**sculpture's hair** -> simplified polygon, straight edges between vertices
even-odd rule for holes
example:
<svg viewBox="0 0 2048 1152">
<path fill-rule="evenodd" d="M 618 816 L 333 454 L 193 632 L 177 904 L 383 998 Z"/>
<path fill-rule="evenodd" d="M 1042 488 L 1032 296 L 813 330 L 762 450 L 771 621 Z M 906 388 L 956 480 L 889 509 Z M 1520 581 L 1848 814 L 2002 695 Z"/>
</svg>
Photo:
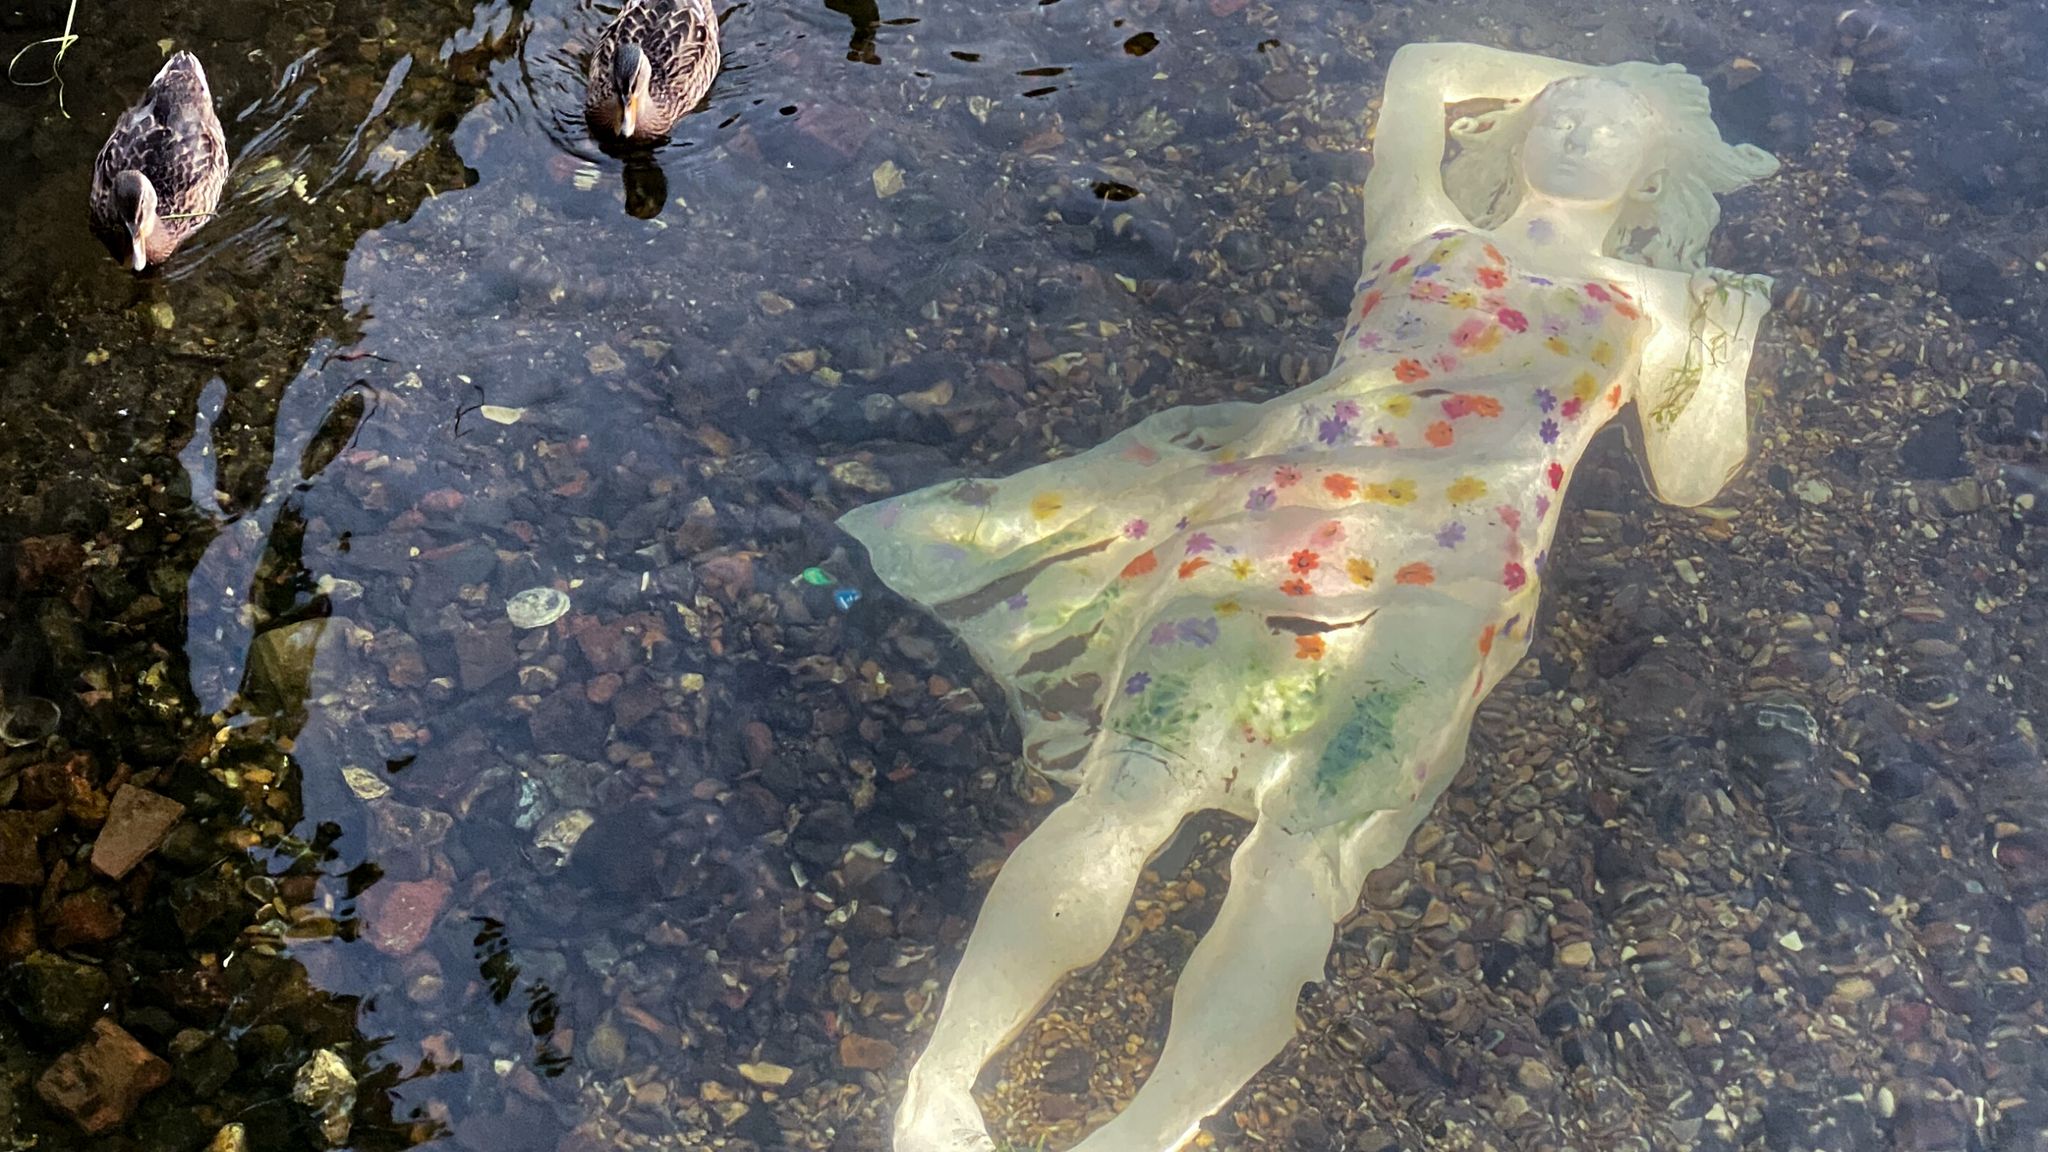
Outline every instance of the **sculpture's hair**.
<svg viewBox="0 0 2048 1152">
<path fill-rule="evenodd" d="M 1654 174 L 1654 188 L 1631 193 L 1603 248 L 1608 255 L 1658 268 L 1689 271 L 1704 268 L 1706 243 L 1721 214 L 1717 198 L 1777 171 L 1779 161 L 1754 145 L 1728 145 L 1711 119 L 1707 87 L 1679 65 L 1631 62 L 1598 68 L 1591 77 L 1623 83 L 1659 115 L 1666 132 L 1657 152 L 1646 158 L 1645 172 Z M 1450 134 L 1458 149 L 1446 164 L 1443 183 L 1449 197 L 1480 228 L 1494 228 L 1511 215 L 1520 199 L 1519 149 L 1530 128 L 1530 100 L 1455 122 Z"/>
</svg>

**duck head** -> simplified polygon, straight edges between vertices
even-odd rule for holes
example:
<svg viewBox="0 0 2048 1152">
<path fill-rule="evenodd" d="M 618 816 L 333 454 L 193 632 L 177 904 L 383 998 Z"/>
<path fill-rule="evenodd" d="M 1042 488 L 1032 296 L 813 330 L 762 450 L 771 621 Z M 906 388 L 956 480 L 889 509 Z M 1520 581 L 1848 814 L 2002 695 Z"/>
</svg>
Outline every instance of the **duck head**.
<svg viewBox="0 0 2048 1152">
<path fill-rule="evenodd" d="M 638 127 L 650 109 L 651 65 L 645 53 L 636 45 L 628 43 L 620 46 L 612 59 L 607 81 L 609 88 L 608 95 L 615 103 L 619 136 L 629 139 L 635 137 Z"/>
<path fill-rule="evenodd" d="M 130 263 L 134 271 L 141 272 L 148 266 L 148 243 L 160 227 L 157 192 L 149 179 L 139 171 L 129 169 L 118 173 L 113 184 L 114 203 L 128 233 L 130 242 Z"/>
</svg>

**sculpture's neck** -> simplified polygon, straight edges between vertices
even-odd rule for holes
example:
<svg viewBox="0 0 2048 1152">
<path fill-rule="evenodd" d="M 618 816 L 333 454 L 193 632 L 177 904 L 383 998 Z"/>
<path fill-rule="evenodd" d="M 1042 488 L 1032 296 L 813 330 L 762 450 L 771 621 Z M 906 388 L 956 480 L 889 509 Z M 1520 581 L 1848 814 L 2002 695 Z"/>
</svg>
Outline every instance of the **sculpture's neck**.
<svg viewBox="0 0 2048 1152">
<path fill-rule="evenodd" d="M 1620 214 L 1621 203 L 1603 204 L 1560 200 L 1527 188 L 1514 213 L 1496 230 L 1506 235 L 1526 240 L 1536 247 L 1598 255 L 1604 254 L 1608 235 Z"/>
</svg>

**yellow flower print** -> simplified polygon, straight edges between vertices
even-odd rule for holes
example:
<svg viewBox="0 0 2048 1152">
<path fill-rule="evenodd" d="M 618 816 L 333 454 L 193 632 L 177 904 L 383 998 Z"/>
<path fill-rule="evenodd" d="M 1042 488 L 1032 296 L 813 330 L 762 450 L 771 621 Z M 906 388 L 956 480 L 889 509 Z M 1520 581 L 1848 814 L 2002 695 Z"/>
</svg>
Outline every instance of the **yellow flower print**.
<svg viewBox="0 0 2048 1152">
<path fill-rule="evenodd" d="M 1254 574 L 1254 564 L 1248 559 L 1240 558 L 1232 561 L 1229 567 L 1232 576 L 1240 581 L 1249 579 Z"/>
<path fill-rule="evenodd" d="M 1367 485 L 1364 494 L 1366 500 L 1393 505 L 1404 505 L 1412 503 L 1417 497 L 1416 483 L 1411 479 L 1401 479 L 1386 483 L 1372 483 Z"/>
<path fill-rule="evenodd" d="M 1591 360 L 1596 364 L 1603 367 L 1613 367 L 1615 353 L 1610 343 L 1606 341 L 1600 341 L 1595 343 L 1589 355 Z"/>
<path fill-rule="evenodd" d="M 1376 577 L 1375 567 L 1368 559 L 1355 557 L 1346 561 L 1345 570 L 1351 581 L 1360 587 L 1371 587 Z"/>
<path fill-rule="evenodd" d="M 1550 350 L 1560 356 L 1570 356 L 1570 346 L 1559 336 L 1552 335 L 1545 340 L 1545 346 Z"/>
<path fill-rule="evenodd" d="M 1573 396 L 1583 403 L 1591 402 L 1598 392 L 1600 387 L 1598 379 L 1588 372 L 1581 372 L 1573 381 Z"/>
<path fill-rule="evenodd" d="M 1030 509 L 1032 516 L 1039 521 L 1049 520 L 1058 514 L 1063 508 L 1063 498 L 1056 492 L 1041 492 L 1032 499 Z"/>
<path fill-rule="evenodd" d="M 1446 492 L 1447 497 L 1453 504 L 1463 504 L 1484 497 L 1488 489 L 1485 481 L 1468 475 L 1459 478 L 1450 485 Z"/>
<path fill-rule="evenodd" d="M 1479 300 L 1478 295 L 1468 290 L 1460 290 L 1450 294 L 1446 301 L 1450 306 L 1463 309 L 1472 309 L 1478 306 Z"/>
<path fill-rule="evenodd" d="M 1233 599 L 1220 601 L 1214 604 L 1212 610 L 1217 616 L 1224 617 L 1234 616 L 1243 610 L 1241 605 Z"/>
<path fill-rule="evenodd" d="M 1412 409 L 1413 401 L 1412 397 L 1405 395 L 1396 395 L 1385 401 L 1384 408 L 1391 415 L 1397 418 L 1406 417 Z"/>
</svg>

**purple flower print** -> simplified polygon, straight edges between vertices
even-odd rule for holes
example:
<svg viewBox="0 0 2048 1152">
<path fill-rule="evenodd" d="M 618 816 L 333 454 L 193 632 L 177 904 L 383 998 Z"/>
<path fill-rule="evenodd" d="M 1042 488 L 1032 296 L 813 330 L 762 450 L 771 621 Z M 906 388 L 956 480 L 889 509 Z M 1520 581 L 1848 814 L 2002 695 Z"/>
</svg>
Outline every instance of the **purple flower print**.
<svg viewBox="0 0 2048 1152">
<path fill-rule="evenodd" d="M 1554 282 L 1548 278 L 1532 275 L 1528 275 L 1523 277 L 1528 283 L 1539 286 L 1551 286 Z"/>
<path fill-rule="evenodd" d="M 1568 326 L 1562 321 L 1553 317 L 1545 320 L 1541 326 L 1543 333 L 1547 336 L 1560 337 L 1568 330 Z"/>
<path fill-rule="evenodd" d="M 1527 236 L 1533 241 L 1540 244 L 1548 243 L 1555 238 L 1556 234 L 1555 226 L 1545 218 L 1536 218 L 1529 221 L 1527 228 Z"/>
<path fill-rule="evenodd" d="M 1176 626 L 1172 621 L 1156 623 L 1149 636 L 1148 641 L 1151 646 L 1158 647 L 1163 647 L 1171 645 L 1176 642 L 1177 636 Z"/>
<path fill-rule="evenodd" d="M 1536 498 L 1535 503 L 1536 515 L 1539 520 L 1545 516 L 1551 505 L 1550 498 L 1546 495 L 1539 494 Z"/>
<path fill-rule="evenodd" d="M 1144 539 L 1149 530 L 1149 525 L 1143 518 L 1131 519 L 1122 529 L 1124 536 L 1133 541 Z"/>
<path fill-rule="evenodd" d="M 1213 617 L 1205 618 L 1186 618 L 1178 622 L 1176 631 L 1179 639 L 1200 648 L 1207 648 L 1215 643 L 1220 633 L 1220 623 Z"/>
<path fill-rule="evenodd" d="M 1451 521 L 1442 526 L 1435 534 L 1435 539 L 1438 546 L 1447 549 L 1454 549 L 1465 540 L 1467 530 L 1464 524 L 1458 521 Z"/>
<path fill-rule="evenodd" d="M 1358 336 L 1356 342 L 1357 348 L 1362 351 L 1376 351 L 1381 349 L 1384 339 L 1384 333 L 1376 329 L 1364 333 Z"/>
<path fill-rule="evenodd" d="M 1546 418 L 1540 423 L 1539 434 L 1543 443 L 1548 444 L 1554 444 L 1558 439 L 1560 432 L 1560 427 L 1554 419 Z"/>
<path fill-rule="evenodd" d="M 1336 402 L 1333 406 L 1333 415 L 1340 420 L 1350 421 L 1358 418 L 1362 411 L 1355 401 L 1346 399 Z"/>
<path fill-rule="evenodd" d="M 1207 470 L 1210 475 L 1220 477 L 1230 477 L 1242 475 L 1250 471 L 1250 465 L 1241 461 L 1220 462 L 1209 466 Z"/>
<path fill-rule="evenodd" d="M 1027 593 L 1020 592 L 1008 598 L 1005 603 L 1008 608 L 1013 611 L 1021 611 L 1029 605 Z"/>
<path fill-rule="evenodd" d="M 1152 680 L 1147 672 L 1139 672 L 1130 676 L 1124 683 L 1123 690 L 1126 695 L 1136 695 L 1144 692 Z"/>
<path fill-rule="evenodd" d="M 1318 427 L 1318 440 L 1325 445 L 1335 445 L 1344 439 L 1348 431 L 1348 422 L 1333 416 L 1320 421 Z"/>
<path fill-rule="evenodd" d="M 1276 503 L 1276 494 L 1273 488 L 1264 486 L 1251 489 L 1245 506 L 1247 510 L 1255 512 L 1263 512 L 1272 509 Z"/>
<path fill-rule="evenodd" d="M 1595 304 L 1582 305 L 1580 313 L 1581 320 L 1584 324 L 1591 325 L 1598 324 L 1603 316 L 1603 311 L 1599 305 Z"/>
<path fill-rule="evenodd" d="M 1422 278 L 1432 276 L 1441 271 L 1441 264 L 1430 262 L 1419 266 L 1415 270 L 1415 277 Z"/>
<path fill-rule="evenodd" d="M 1548 413 L 1554 410 L 1557 404 L 1556 396 L 1549 388 L 1538 388 L 1534 394 L 1535 400 L 1541 412 Z"/>
<path fill-rule="evenodd" d="M 1190 526 L 1190 521 L 1186 516 L 1182 516 L 1176 521 L 1175 528 L 1176 531 L 1184 531 Z"/>
<path fill-rule="evenodd" d="M 1197 555 L 1212 551 L 1216 546 L 1214 539 L 1207 532 L 1195 532 L 1187 538 L 1185 549 L 1186 555 Z"/>
<path fill-rule="evenodd" d="M 1435 240 L 1443 240 L 1459 234 L 1459 229 L 1446 227 L 1448 228 L 1441 228 L 1431 233 L 1429 238 Z"/>
</svg>

